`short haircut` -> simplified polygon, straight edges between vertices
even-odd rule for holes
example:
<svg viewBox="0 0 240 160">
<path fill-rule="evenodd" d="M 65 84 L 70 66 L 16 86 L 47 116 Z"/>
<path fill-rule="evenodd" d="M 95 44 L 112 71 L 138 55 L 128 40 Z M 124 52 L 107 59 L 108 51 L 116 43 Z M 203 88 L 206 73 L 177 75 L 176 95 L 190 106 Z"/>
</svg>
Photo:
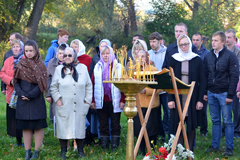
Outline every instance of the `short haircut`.
<svg viewBox="0 0 240 160">
<path fill-rule="evenodd" d="M 155 40 L 153 39 L 162 40 L 162 35 L 157 32 L 153 32 L 150 36 L 149 34 L 149 40 Z"/>
<path fill-rule="evenodd" d="M 13 32 L 15 33 L 11 33 L 10 36 L 15 35 L 15 38 L 21 41 L 23 41 L 23 38 L 21 34 L 17 32 Z"/>
<path fill-rule="evenodd" d="M 188 29 L 187 25 L 181 22 L 181 23 L 176 24 L 175 27 L 178 26 L 184 26 L 187 33 Z"/>
<path fill-rule="evenodd" d="M 22 42 L 24 43 L 29 40 L 28 39 L 28 38 L 23 36 L 23 38 Z"/>
<path fill-rule="evenodd" d="M 200 33 L 196 33 L 192 36 L 200 36 L 201 38 L 202 41 L 203 39 L 203 38 L 201 34 Z"/>
<path fill-rule="evenodd" d="M 68 46 L 64 43 L 63 43 L 59 45 L 58 50 L 65 50 L 67 47 Z"/>
<path fill-rule="evenodd" d="M 12 41 L 11 46 L 16 45 L 14 44 L 19 44 L 20 48 L 21 47 L 21 43 L 20 40 L 15 39 L 17 40 Z"/>
<path fill-rule="evenodd" d="M 233 36 L 236 37 L 236 33 L 233 29 L 229 29 L 224 33 L 233 33 Z"/>
<path fill-rule="evenodd" d="M 138 39 L 143 40 L 144 40 L 144 38 L 141 34 L 137 34 L 132 37 L 138 37 Z"/>
<path fill-rule="evenodd" d="M 58 37 L 61 36 L 65 35 L 69 35 L 69 32 L 66 30 L 61 28 L 61 29 L 58 30 Z"/>
<path fill-rule="evenodd" d="M 226 42 L 226 37 L 225 33 L 221 31 L 219 31 L 215 32 L 212 36 L 212 37 L 219 36 L 220 36 L 222 42 Z"/>
</svg>

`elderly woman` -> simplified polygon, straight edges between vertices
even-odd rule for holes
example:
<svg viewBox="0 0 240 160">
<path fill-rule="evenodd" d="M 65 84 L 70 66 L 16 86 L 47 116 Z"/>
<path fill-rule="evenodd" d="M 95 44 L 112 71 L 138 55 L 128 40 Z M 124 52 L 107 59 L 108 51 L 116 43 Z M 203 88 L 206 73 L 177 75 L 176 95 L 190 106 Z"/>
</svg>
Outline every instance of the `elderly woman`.
<svg viewBox="0 0 240 160">
<path fill-rule="evenodd" d="M 153 103 L 152 108 L 148 121 L 147 126 L 146 126 L 150 142 L 151 141 L 153 141 L 153 143 L 151 143 L 152 148 L 154 148 L 154 144 L 155 146 L 157 141 L 157 134 L 158 136 L 159 132 L 164 133 L 162 126 L 162 125 L 159 119 L 160 115 L 159 107 L 159 101 L 158 94 L 156 94 L 155 97 L 155 99 Z M 144 117 L 146 113 L 153 93 L 153 89 L 147 87 L 141 91 L 138 95 L 140 102 L 141 107 L 143 114 Z M 141 65 L 141 70 L 143 70 L 144 63 L 147 65 L 149 65 L 149 57 L 147 52 L 142 50 L 140 50 L 136 55 L 137 60 L 138 62 L 141 58 L 140 67 Z M 134 121 L 134 136 L 137 137 L 138 137 L 142 126 L 139 117 L 138 113 L 133 119 Z M 146 146 L 145 141 L 143 138 L 140 145 L 140 150 L 143 155 L 147 154 L 146 153 Z M 153 71 L 157 71 L 157 68 L 155 68 L 153 62 L 152 64 L 150 60 L 151 66 L 151 70 Z M 147 67 L 146 66 L 145 71 L 149 71 L 149 67 Z M 157 90 L 157 93 L 160 93 L 161 91 L 162 90 Z"/>
<path fill-rule="evenodd" d="M 18 40 L 14 40 L 11 44 L 11 47 L 13 52 L 13 56 L 10 57 L 5 60 L 3 67 L 0 73 L 0 79 L 7 85 L 6 88 L 6 100 L 7 104 L 6 108 L 7 108 L 6 112 L 7 124 L 7 134 L 13 137 L 16 137 L 17 141 L 17 146 L 22 146 L 22 130 L 16 128 L 16 109 L 9 107 L 10 99 L 13 92 L 14 91 L 13 84 L 14 71 L 15 67 L 19 62 L 24 55 L 23 50 L 23 44 L 22 42 Z"/>
<path fill-rule="evenodd" d="M 85 52 L 85 47 L 83 43 L 78 39 L 76 39 L 72 41 L 70 45 L 70 47 L 74 49 L 77 53 L 78 61 L 81 63 L 85 64 L 87 66 L 88 70 L 89 70 L 91 62 L 91 60 L 92 60 L 90 56 L 88 56 Z"/>
<path fill-rule="evenodd" d="M 86 157 L 83 151 L 83 140 L 85 137 L 85 125 L 86 115 L 88 111 L 90 105 L 92 101 L 92 84 L 88 72 L 87 67 L 83 64 L 78 63 L 77 59 L 77 55 L 76 51 L 69 47 L 67 47 L 64 52 L 63 57 L 64 57 L 64 61 L 63 65 L 59 65 L 56 69 L 53 78 L 50 88 L 50 91 L 53 99 L 56 103 L 56 110 L 55 114 L 56 124 L 56 134 L 59 139 L 61 147 L 61 158 L 66 159 L 67 145 L 68 139 L 75 139 L 77 143 L 78 153 L 78 157 Z"/>
<path fill-rule="evenodd" d="M 121 64 L 118 63 L 113 53 L 113 49 L 109 46 L 105 45 L 102 49 L 100 53 L 100 61 L 96 64 L 92 78 L 94 92 L 93 93 L 93 102 L 91 106 L 92 109 L 97 109 L 97 113 L 100 126 L 99 125 L 100 133 L 101 145 L 103 149 L 107 149 L 109 146 L 109 135 L 110 137 L 109 128 L 109 116 L 111 120 L 111 126 L 112 146 L 112 150 L 115 150 L 119 146 L 120 134 L 120 121 L 121 113 L 125 105 L 124 96 L 117 87 L 114 86 L 114 84 L 107 83 L 103 83 L 107 76 L 107 72 L 108 74 L 115 78 L 118 73 L 119 78 L 121 74 Z M 111 72 L 109 71 L 111 67 Z"/>
<path fill-rule="evenodd" d="M 57 49 L 56 54 L 56 56 L 49 61 L 47 71 L 47 79 L 48 91 L 46 95 L 46 99 L 50 104 L 50 120 L 52 124 L 54 119 L 55 113 L 55 109 L 56 105 L 54 101 L 53 103 L 52 97 L 50 93 L 50 87 L 52 80 L 53 74 L 54 76 L 55 69 L 57 66 L 63 64 L 63 53 L 65 49 L 68 45 L 64 43 L 62 43 L 62 45 L 61 43 Z"/>
<path fill-rule="evenodd" d="M 183 35 L 178 38 L 177 42 L 178 48 L 179 53 L 175 53 L 170 60 L 169 66 L 173 68 L 175 76 L 179 79 L 183 81 L 184 83 L 189 84 L 193 81 L 196 81 L 195 85 L 185 120 L 187 127 L 187 133 L 190 150 L 194 151 L 193 150 L 194 140 L 196 135 L 195 130 L 197 127 L 197 122 L 199 121 L 197 118 L 198 111 L 202 109 L 203 105 L 203 94 L 204 82 L 203 67 L 203 63 L 201 59 L 197 54 L 193 53 L 191 49 L 192 45 L 191 41 L 187 35 Z M 179 122 L 179 117 L 174 95 L 169 94 L 168 101 L 168 105 L 170 109 L 170 133 L 175 135 Z M 187 95 L 183 95 L 180 97 L 181 103 L 182 108 L 186 101 Z M 184 143 L 183 135 L 181 134 L 178 142 L 182 144 Z"/>
<path fill-rule="evenodd" d="M 17 128 L 23 130 L 23 135 L 25 150 L 25 159 L 37 159 L 39 153 L 39 149 L 41 148 L 44 136 L 44 130 L 47 126 L 46 119 L 47 115 L 46 114 L 46 109 L 45 100 L 43 94 L 44 91 L 47 91 L 47 70 L 46 66 L 42 60 L 36 42 L 32 40 L 28 40 L 24 45 L 24 52 L 25 58 L 22 58 L 16 66 L 14 75 L 15 81 L 14 87 L 17 94 L 18 95 L 16 112 Z M 35 151 L 31 157 L 31 148 L 33 133 L 34 129 Z"/>
</svg>

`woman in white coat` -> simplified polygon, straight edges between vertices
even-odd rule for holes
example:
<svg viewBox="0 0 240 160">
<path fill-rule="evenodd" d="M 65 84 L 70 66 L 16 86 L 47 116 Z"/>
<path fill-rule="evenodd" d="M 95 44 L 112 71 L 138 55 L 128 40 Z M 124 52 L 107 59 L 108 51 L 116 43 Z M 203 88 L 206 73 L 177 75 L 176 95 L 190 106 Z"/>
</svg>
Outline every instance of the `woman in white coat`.
<svg viewBox="0 0 240 160">
<path fill-rule="evenodd" d="M 78 63 L 77 58 L 77 53 L 72 48 L 68 47 L 65 50 L 63 55 L 64 59 L 64 63 L 56 68 L 50 88 L 50 91 L 53 99 L 56 103 L 55 120 L 56 118 L 56 134 L 59 139 L 61 146 L 61 158 L 66 159 L 67 145 L 68 139 L 75 139 L 77 143 L 78 153 L 78 157 L 85 157 L 83 150 L 83 140 L 85 137 L 85 121 L 87 112 L 92 101 L 92 84 L 88 72 L 87 68 L 85 65 Z"/>
<path fill-rule="evenodd" d="M 116 149 L 119 145 L 120 135 L 120 119 L 121 113 L 125 105 L 124 97 L 125 99 L 124 93 L 121 93 L 119 89 L 110 83 L 103 83 L 104 80 L 106 80 L 108 72 L 112 77 L 116 78 L 117 74 L 119 79 L 121 75 L 121 64 L 118 63 L 113 53 L 113 49 L 109 46 L 105 45 L 102 49 L 100 53 L 100 60 L 95 66 L 92 78 L 93 87 L 94 91 L 93 98 L 93 102 L 91 106 L 92 109 L 97 109 L 97 113 L 100 126 L 99 127 L 101 138 L 100 136 L 101 141 L 101 145 L 103 149 L 107 149 L 109 146 L 109 135 L 110 137 L 109 128 L 109 123 L 108 121 L 110 116 L 111 122 L 112 147 L 112 150 Z"/>
</svg>

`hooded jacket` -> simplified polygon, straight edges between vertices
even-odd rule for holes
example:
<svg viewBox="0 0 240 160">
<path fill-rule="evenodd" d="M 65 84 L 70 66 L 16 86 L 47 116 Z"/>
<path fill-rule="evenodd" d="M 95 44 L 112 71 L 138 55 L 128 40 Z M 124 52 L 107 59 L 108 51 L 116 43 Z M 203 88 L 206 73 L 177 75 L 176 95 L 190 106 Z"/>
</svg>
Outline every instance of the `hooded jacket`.
<svg viewBox="0 0 240 160">
<path fill-rule="evenodd" d="M 51 45 L 48 49 L 45 59 L 45 61 L 44 61 L 47 67 L 48 67 L 48 62 L 53 58 L 56 56 L 56 47 L 57 49 L 59 45 L 58 44 L 58 40 L 52 40 L 51 43 Z"/>
</svg>

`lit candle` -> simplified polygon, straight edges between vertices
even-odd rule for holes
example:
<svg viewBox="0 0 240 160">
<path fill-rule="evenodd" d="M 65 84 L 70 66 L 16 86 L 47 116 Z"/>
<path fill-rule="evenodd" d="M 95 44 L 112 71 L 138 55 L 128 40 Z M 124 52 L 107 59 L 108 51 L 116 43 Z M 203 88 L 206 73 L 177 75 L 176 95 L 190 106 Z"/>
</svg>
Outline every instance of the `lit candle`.
<svg viewBox="0 0 240 160">
<path fill-rule="evenodd" d="M 151 80 L 151 67 L 150 58 L 148 56 L 149 60 L 149 64 L 150 76 L 150 82 Z"/>
<path fill-rule="evenodd" d="M 138 79 L 141 78 L 141 73 L 140 75 L 141 69 L 141 58 L 139 58 L 138 69 Z"/>
<path fill-rule="evenodd" d="M 107 81 L 109 77 L 108 74 L 108 66 L 109 60 L 107 56 L 107 66 L 106 70 L 107 69 L 106 79 Z"/>
<path fill-rule="evenodd" d="M 116 71 L 116 77 L 115 77 L 118 81 L 118 62 L 116 62 L 116 68 L 117 66 Z"/>
<path fill-rule="evenodd" d="M 145 68 L 146 70 L 145 65 L 145 61 L 143 64 L 143 81 L 145 81 Z"/>
<path fill-rule="evenodd" d="M 111 70 L 111 63 L 110 65 L 109 68 L 110 66 L 109 71 L 109 80 L 111 80 L 111 76 L 112 72 L 111 73 L 112 68 Z"/>
<path fill-rule="evenodd" d="M 121 78 L 123 78 L 123 67 L 124 57 L 121 57 Z"/>
<path fill-rule="evenodd" d="M 130 57 L 130 69 L 129 67 L 130 71 L 130 77 L 132 77 L 132 70 L 133 68 L 132 63 L 132 59 Z"/>
</svg>

